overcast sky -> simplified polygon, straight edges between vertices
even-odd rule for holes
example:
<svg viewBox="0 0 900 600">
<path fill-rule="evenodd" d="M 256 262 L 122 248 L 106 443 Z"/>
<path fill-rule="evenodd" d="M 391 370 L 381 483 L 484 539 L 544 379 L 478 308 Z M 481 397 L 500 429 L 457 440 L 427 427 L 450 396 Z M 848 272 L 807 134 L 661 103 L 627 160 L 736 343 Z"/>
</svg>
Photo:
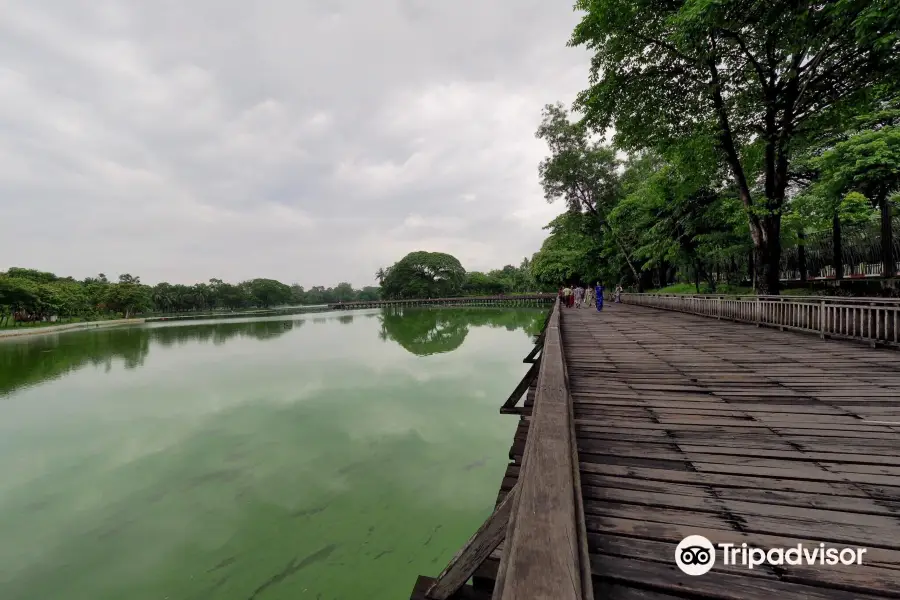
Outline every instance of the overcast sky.
<svg viewBox="0 0 900 600">
<path fill-rule="evenodd" d="M 543 104 L 559 100 L 570 103 L 587 82 L 588 55 L 565 44 L 578 18 L 570 0 L 129 0 L 0 0 L 0 269 L 22 265 L 80 278 L 102 272 L 112 277 L 128 271 L 148 283 L 268 277 L 309 286 L 351 281 L 356 287 L 374 284 L 373 272 L 414 250 L 443 251 L 457 256 L 469 271 L 496 268 L 534 253 L 547 233 L 541 228 L 564 207 L 545 203 L 537 178 L 537 165 L 547 150 L 534 136 Z"/>
</svg>

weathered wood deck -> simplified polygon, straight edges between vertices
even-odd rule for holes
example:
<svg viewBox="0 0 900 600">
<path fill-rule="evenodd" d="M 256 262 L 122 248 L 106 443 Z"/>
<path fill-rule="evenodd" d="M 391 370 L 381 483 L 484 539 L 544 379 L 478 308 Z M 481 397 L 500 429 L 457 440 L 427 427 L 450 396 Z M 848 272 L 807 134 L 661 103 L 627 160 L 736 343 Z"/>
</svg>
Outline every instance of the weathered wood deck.
<svg viewBox="0 0 900 600">
<path fill-rule="evenodd" d="M 593 594 L 598 598 L 646 599 L 679 598 L 900 598 L 900 353 L 894 351 L 638 306 L 607 304 L 602 314 L 593 309 L 562 309 L 560 322 L 579 464 L 572 493 L 580 487 Z M 703 535 L 715 543 L 743 543 L 760 548 L 827 545 L 868 548 L 861 565 L 756 567 L 723 565 L 720 553 L 711 572 L 691 578 L 674 565 L 675 546 L 687 535 Z M 498 507 L 518 481 L 528 432 L 538 387 L 534 380 L 528 392 L 497 502 Z M 490 598 L 507 542 L 501 543 L 477 569 L 472 586 L 465 586 L 455 598 Z M 424 598 L 431 581 L 421 577 L 412 598 Z M 508 597 L 525 598 L 554 597 L 527 593 Z"/>
</svg>

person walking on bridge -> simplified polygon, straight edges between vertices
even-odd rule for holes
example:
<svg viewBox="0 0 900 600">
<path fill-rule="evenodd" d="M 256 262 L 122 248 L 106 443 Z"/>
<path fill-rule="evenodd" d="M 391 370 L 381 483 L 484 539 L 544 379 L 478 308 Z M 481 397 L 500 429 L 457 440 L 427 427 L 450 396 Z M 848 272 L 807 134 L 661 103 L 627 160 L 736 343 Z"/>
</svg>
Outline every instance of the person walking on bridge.
<svg viewBox="0 0 900 600">
<path fill-rule="evenodd" d="M 598 312 L 603 310 L 603 294 L 604 288 L 601 282 L 598 281 L 595 288 L 596 307 Z"/>
<path fill-rule="evenodd" d="M 585 297 L 583 307 L 586 308 L 590 308 L 594 303 L 594 289 L 588 285 L 588 286 L 585 290 Z"/>
<path fill-rule="evenodd" d="M 575 308 L 581 308 L 584 301 L 585 294 L 585 290 L 579 282 L 578 286 L 574 289 L 574 296 Z"/>
<path fill-rule="evenodd" d="M 563 303 L 566 308 L 571 307 L 573 298 L 573 291 L 567 284 L 563 289 L 564 303 Z"/>
<path fill-rule="evenodd" d="M 615 289 L 615 302 L 617 303 L 621 303 L 621 295 L 623 292 L 623 287 L 619 284 L 618 284 Z"/>
</svg>

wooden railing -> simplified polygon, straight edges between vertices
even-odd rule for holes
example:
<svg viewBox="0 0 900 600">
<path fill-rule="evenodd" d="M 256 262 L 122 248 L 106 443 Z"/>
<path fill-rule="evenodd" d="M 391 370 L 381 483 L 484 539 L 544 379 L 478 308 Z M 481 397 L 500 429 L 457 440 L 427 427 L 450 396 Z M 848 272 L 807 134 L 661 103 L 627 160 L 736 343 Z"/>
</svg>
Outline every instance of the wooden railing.
<svg viewBox="0 0 900 600">
<path fill-rule="evenodd" d="M 573 412 L 560 328 L 561 306 L 557 298 L 536 344 L 541 349 L 539 359 L 531 352 L 525 362 L 535 362 L 508 402 L 512 407 L 536 375 L 537 388 L 517 482 L 492 514 L 427 589 L 422 597 L 431 600 L 447 600 L 453 596 L 488 556 L 503 541 L 504 547 L 492 596 L 493 600 L 593 600 Z"/>
<path fill-rule="evenodd" d="M 390 306 L 451 305 L 500 304 L 524 302 L 531 302 L 550 303 L 556 299 L 557 293 L 533 293 L 528 294 L 493 295 L 487 296 L 468 296 L 441 298 L 426 298 L 392 299 L 358 301 L 331 303 L 327 306 L 332 309 L 347 309 Z"/>
<path fill-rule="evenodd" d="M 851 339 L 865 342 L 873 346 L 880 345 L 900 347 L 900 299 L 787 296 L 742 296 L 635 294 L 621 294 L 623 303 L 681 312 L 789 330 L 801 331 L 819 334 L 823 338 Z"/>
<path fill-rule="evenodd" d="M 574 414 L 569 392 L 560 328 L 560 303 L 557 299 L 544 332 L 536 394 L 519 476 L 507 527 L 505 545 L 498 572 L 493 598 L 500 600 L 552 598 L 560 600 L 580 600 L 593 597 L 591 584 L 581 503 L 578 455 L 574 435 Z"/>
</svg>

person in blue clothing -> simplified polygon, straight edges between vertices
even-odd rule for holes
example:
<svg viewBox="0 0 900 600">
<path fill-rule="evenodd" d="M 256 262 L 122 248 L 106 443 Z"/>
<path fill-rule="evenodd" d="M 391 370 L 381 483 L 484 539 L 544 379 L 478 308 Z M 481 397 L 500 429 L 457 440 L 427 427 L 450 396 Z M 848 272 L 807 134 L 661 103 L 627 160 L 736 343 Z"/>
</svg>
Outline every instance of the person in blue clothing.
<svg viewBox="0 0 900 600">
<path fill-rule="evenodd" d="M 598 311 L 602 311 L 603 307 L 603 294 L 604 288 L 602 284 L 598 281 L 596 285 L 595 290 L 596 306 Z"/>
</svg>

